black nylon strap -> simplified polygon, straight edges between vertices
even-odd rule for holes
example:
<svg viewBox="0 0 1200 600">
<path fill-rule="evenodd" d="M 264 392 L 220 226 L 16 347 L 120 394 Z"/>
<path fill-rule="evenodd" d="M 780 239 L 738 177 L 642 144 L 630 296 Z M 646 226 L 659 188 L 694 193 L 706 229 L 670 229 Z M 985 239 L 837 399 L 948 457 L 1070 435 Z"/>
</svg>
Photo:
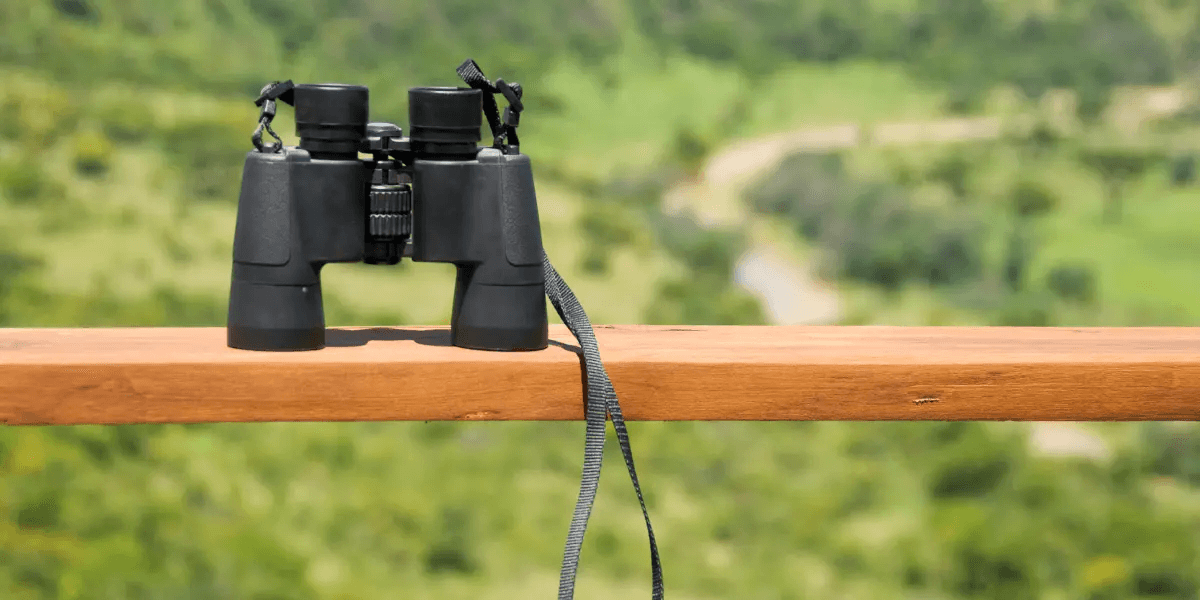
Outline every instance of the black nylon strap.
<svg viewBox="0 0 1200 600">
<path fill-rule="evenodd" d="M 644 499 L 637 476 L 628 433 L 614 388 L 601 361 L 597 342 L 590 322 L 579 301 L 554 268 L 543 251 L 543 265 L 547 295 L 562 320 L 578 341 L 582 350 L 582 358 L 587 375 L 586 382 L 587 391 L 585 455 L 579 495 L 568 534 L 560 578 L 558 600 L 572 600 L 580 552 L 599 481 L 606 435 L 606 416 L 611 417 L 628 471 L 642 510 L 649 538 L 652 579 L 652 600 L 661 600 L 664 596 L 661 566 L 657 545 Z"/>
<path fill-rule="evenodd" d="M 495 140 L 499 140 L 502 133 L 502 127 L 499 110 L 494 96 L 499 90 L 486 78 L 476 62 L 471 59 L 466 59 L 456 70 L 457 74 L 471 87 L 482 91 L 482 107 Z"/>
<path fill-rule="evenodd" d="M 504 150 L 508 153 L 516 153 L 519 146 L 519 142 L 516 131 L 523 106 L 522 99 L 522 88 L 519 83 L 510 83 L 498 78 L 494 84 L 487 78 L 474 60 L 468 58 L 455 71 L 470 87 L 483 91 L 482 107 L 493 135 L 494 147 Z M 502 94 L 508 103 L 501 118 L 494 94 Z"/>
</svg>

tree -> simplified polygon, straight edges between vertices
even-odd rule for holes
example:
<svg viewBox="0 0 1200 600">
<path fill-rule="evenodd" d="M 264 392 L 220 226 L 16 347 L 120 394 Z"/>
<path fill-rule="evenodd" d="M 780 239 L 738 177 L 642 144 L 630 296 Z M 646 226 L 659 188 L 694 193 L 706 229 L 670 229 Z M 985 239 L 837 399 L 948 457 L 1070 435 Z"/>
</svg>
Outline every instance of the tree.
<svg viewBox="0 0 1200 600">
<path fill-rule="evenodd" d="M 1141 176 L 1151 167 L 1166 159 L 1160 152 L 1130 148 L 1104 148 L 1083 150 L 1080 154 L 1080 160 L 1099 175 L 1106 185 L 1106 194 L 1104 212 L 1104 220 L 1113 225 L 1121 221 L 1124 188 L 1127 182 Z"/>
</svg>

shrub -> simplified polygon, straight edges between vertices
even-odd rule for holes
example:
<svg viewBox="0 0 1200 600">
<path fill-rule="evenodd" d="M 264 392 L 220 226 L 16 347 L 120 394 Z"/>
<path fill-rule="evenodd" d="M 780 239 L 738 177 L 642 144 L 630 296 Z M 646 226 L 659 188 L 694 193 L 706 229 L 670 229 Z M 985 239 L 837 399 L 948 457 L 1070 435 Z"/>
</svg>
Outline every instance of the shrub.
<svg viewBox="0 0 1200 600">
<path fill-rule="evenodd" d="M 1021 291 L 1024 286 L 1027 267 L 1033 253 L 1032 242 L 1028 233 L 1025 229 L 1018 227 L 1009 237 L 1004 263 L 1003 278 L 1005 282 L 1012 291 Z"/>
<path fill-rule="evenodd" d="M 1025 292 L 1010 295 L 1005 301 L 999 313 L 993 320 L 993 325 L 1000 326 L 1025 327 L 1042 327 L 1051 325 L 1054 321 L 1053 299 L 1037 292 Z"/>
<path fill-rule="evenodd" d="M 101 131 L 94 129 L 87 129 L 75 135 L 73 142 L 74 164 L 76 172 L 85 177 L 100 177 L 107 173 L 111 167 L 114 150 L 112 143 Z"/>
<path fill-rule="evenodd" d="M 766 319 L 759 301 L 750 295 L 731 286 L 726 282 L 710 278 L 685 277 L 668 281 L 660 285 L 655 299 L 646 312 L 645 320 L 648 324 L 725 325 L 753 325 L 766 324 Z"/>
<path fill-rule="evenodd" d="M 739 230 L 704 229 L 689 217 L 666 216 L 660 213 L 651 219 L 661 245 L 687 267 L 688 273 L 660 284 L 654 302 L 647 310 L 645 320 L 652 324 L 711 324 L 716 325 L 765 324 L 765 318 L 757 300 L 734 286 L 732 279 L 735 262 L 745 248 L 745 238 Z"/>
<path fill-rule="evenodd" d="M 697 172 L 702 166 L 703 161 L 711 151 L 711 143 L 699 135 L 694 129 L 687 127 L 682 127 L 677 130 L 673 142 L 672 149 L 673 159 L 690 172 Z"/>
<path fill-rule="evenodd" d="M 1093 271 L 1088 267 L 1080 265 L 1061 265 L 1052 269 L 1047 276 L 1047 287 L 1059 297 L 1065 300 L 1086 304 L 1094 303 L 1096 296 L 1096 278 Z"/>
<path fill-rule="evenodd" d="M 857 182 L 846 173 L 839 155 L 796 155 L 785 160 L 779 169 L 750 192 L 747 198 L 756 211 L 789 218 L 801 236 L 818 242 L 829 252 L 833 274 L 895 290 L 912 281 L 933 285 L 956 284 L 979 276 L 983 268 L 981 220 L 965 207 L 929 207 L 914 205 L 903 187 L 872 182 Z M 958 179 L 951 160 L 945 172 L 952 182 Z"/>
<path fill-rule="evenodd" d="M 982 253 L 978 221 L 965 212 L 913 206 L 899 189 L 881 185 L 871 185 L 860 191 L 849 206 L 842 209 L 822 239 L 824 245 L 835 253 L 840 272 L 845 277 L 878 285 L 886 289 L 896 289 L 911 281 L 934 285 L 955 284 L 978 276 L 982 270 Z"/>
<path fill-rule="evenodd" d="M 236 203 L 241 167 L 248 140 L 248 134 L 244 131 L 235 131 L 231 128 L 216 126 L 211 123 L 192 123 L 173 128 L 166 136 L 166 143 L 173 162 L 181 171 L 187 184 L 187 192 L 191 199 L 206 200 L 223 200 Z"/>
<path fill-rule="evenodd" d="M 104 132 L 110 138 L 119 142 L 129 142 L 140 141 L 148 137 L 154 130 L 154 118 L 148 107 L 141 103 L 125 99 L 118 100 L 114 99 L 100 102 L 96 109 Z"/>
<path fill-rule="evenodd" d="M 1196 180 L 1197 161 L 1195 154 L 1185 154 L 1173 158 L 1171 166 L 1171 181 L 1173 185 L 1182 187 L 1193 184 Z"/>
<path fill-rule="evenodd" d="M 817 238 L 827 227 L 829 219 L 833 217 L 837 206 L 845 201 L 852 192 L 850 183 L 845 174 L 841 156 L 836 154 L 816 155 L 800 153 L 786 158 L 775 172 L 760 182 L 748 194 L 748 199 L 753 209 L 761 213 L 786 217 L 795 223 L 801 235 L 809 239 Z"/>
<path fill-rule="evenodd" d="M 1062 141 L 1062 135 L 1057 131 L 1045 123 L 1038 123 L 1029 134 L 1025 141 L 1028 147 L 1038 152 L 1048 151 L 1057 145 Z"/>
<path fill-rule="evenodd" d="M 1193 426 L 1161 423 L 1151 423 L 1145 425 L 1142 431 L 1142 447 L 1145 448 L 1147 466 L 1150 472 L 1159 475 L 1177 478 L 1194 486 L 1200 486 L 1200 430 Z"/>
<path fill-rule="evenodd" d="M 609 256 L 615 248 L 633 243 L 637 234 L 638 220 L 629 213 L 629 209 L 612 203 L 589 204 L 579 218 L 579 225 L 585 238 L 585 248 L 580 265 L 581 269 L 590 274 L 599 275 L 607 273 L 609 269 Z"/>
<path fill-rule="evenodd" d="M 41 198 L 53 195 L 56 191 L 62 193 L 61 186 L 49 178 L 39 164 L 29 156 L 24 156 L 17 160 L 0 162 L 0 194 L 15 203 L 20 204 L 31 203 Z"/>
<path fill-rule="evenodd" d="M 596 276 L 602 276 L 607 274 L 610 269 L 610 256 L 608 252 L 594 247 L 588 247 L 584 252 L 580 260 L 579 268 L 586 274 Z"/>
<path fill-rule="evenodd" d="M 1046 214 L 1053 210 L 1058 204 L 1058 198 L 1043 186 L 1037 183 L 1029 181 L 1022 181 L 1014 186 L 1010 194 L 1013 209 L 1017 216 L 1024 218 L 1038 217 Z"/>
<path fill-rule="evenodd" d="M 55 84 L 6 72 L 4 85 L 0 87 L 0 137 L 21 140 L 35 147 L 45 147 L 53 144 L 59 135 L 74 128 L 81 104 L 65 90 Z"/>
<path fill-rule="evenodd" d="M 967 192 L 966 182 L 971 166 L 962 154 L 956 153 L 939 161 L 931 170 L 929 174 L 930 178 L 945 184 L 958 199 L 966 198 Z"/>
<path fill-rule="evenodd" d="M 731 278 L 734 263 L 744 249 L 745 241 L 743 234 L 737 231 L 704 229 L 689 217 L 659 216 L 654 224 L 663 247 L 670 253 L 681 260 L 696 275 L 726 281 Z"/>
</svg>

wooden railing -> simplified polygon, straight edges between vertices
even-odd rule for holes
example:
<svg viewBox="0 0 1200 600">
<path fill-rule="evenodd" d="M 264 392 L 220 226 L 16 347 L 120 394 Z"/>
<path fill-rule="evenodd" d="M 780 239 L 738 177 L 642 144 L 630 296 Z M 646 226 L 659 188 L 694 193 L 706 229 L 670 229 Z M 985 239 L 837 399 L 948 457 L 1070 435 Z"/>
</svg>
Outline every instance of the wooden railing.
<svg viewBox="0 0 1200 600">
<path fill-rule="evenodd" d="M 629 420 L 1194 420 L 1200 417 L 1200 329 L 1165 328 L 680 327 L 602 326 L 596 328 L 603 358 Z M 498 353 L 452 348 L 445 328 L 331 329 L 328 348 L 316 352 L 264 353 L 227 349 L 222 328 L 0 329 L 0 422 L 11 425 L 298 421 L 431 420 L 567 420 L 583 418 L 582 372 L 573 339 L 563 326 L 551 326 L 552 347 L 540 352 Z"/>
</svg>

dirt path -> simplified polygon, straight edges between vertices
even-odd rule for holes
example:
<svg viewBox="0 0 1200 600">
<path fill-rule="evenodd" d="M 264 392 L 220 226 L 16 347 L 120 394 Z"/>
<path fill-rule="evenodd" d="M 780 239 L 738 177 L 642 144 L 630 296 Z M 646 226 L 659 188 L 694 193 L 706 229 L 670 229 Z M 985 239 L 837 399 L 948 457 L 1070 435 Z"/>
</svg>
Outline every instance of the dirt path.
<svg viewBox="0 0 1200 600">
<path fill-rule="evenodd" d="M 752 236 L 751 248 L 742 255 L 735 266 L 735 283 L 761 300 L 772 324 L 782 325 L 835 323 L 842 312 L 835 288 L 814 278 L 810 265 L 783 244 L 764 233 L 758 218 L 744 207 L 741 196 L 748 185 L 777 166 L 782 159 L 793 152 L 817 148 L 830 149 L 857 144 L 858 130 L 856 125 L 786 132 L 738 142 L 715 154 L 706 164 L 698 180 L 681 184 L 669 191 L 664 199 L 664 209 L 672 213 L 692 212 L 701 225 L 713 227 L 746 225 Z"/>
<path fill-rule="evenodd" d="M 744 225 L 751 233 L 751 247 L 739 259 L 735 267 L 735 283 L 761 300 L 773 325 L 834 324 L 841 318 L 841 304 L 835 287 L 814 277 L 812 268 L 801 255 L 777 238 L 762 233 L 765 229 L 744 205 L 742 195 L 747 186 L 776 167 L 789 154 L 805 151 L 825 151 L 856 146 L 865 143 L 886 144 L 943 143 L 994 138 L 1004 133 L 1000 121 L 993 118 L 975 119 L 954 119 L 928 123 L 899 123 L 877 127 L 867 142 L 861 128 L 851 125 L 784 132 L 738 142 L 714 154 L 706 164 L 698 180 L 681 184 L 669 191 L 664 200 L 665 211 L 676 213 L 691 211 L 700 223 L 708 227 Z M 1108 443 L 1081 423 L 1030 423 L 1029 448 L 1033 454 L 1050 457 L 1080 457 L 1098 461 L 1108 461 L 1112 453 Z"/>
<path fill-rule="evenodd" d="M 754 237 L 751 248 L 739 260 L 735 269 L 735 282 L 762 300 L 773 325 L 836 323 L 842 314 L 836 289 L 814 277 L 812 268 L 794 251 L 764 231 L 763 223 L 743 206 L 742 195 L 748 185 L 778 166 L 786 156 L 799 152 L 824 152 L 866 145 L 903 145 L 965 141 L 995 138 L 1003 134 L 1002 120 L 994 117 L 881 124 L 869 130 L 857 125 L 842 125 L 794 130 L 736 142 L 714 154 L 707 162 L 698 180 L 682 184 L 669 191 L 664 200 L 665 210 L 674 213 L 691 211 L 702 225 L 713 227 L 746 225 Z"/>
<path fill-rule="evenodd" d="M 853 124 L 812 127 L 766 135 L 733 143 L 717 152 L 708 160 L 698 180 L 679 185 L 668 192 L 664 199 L 664 208 L 671 213 L 691 211 L 699 223 L 706 226 L 746 226 L 754 234 L 762 232 L 761 222 L 745 208 L 741 195 L 753 181 L 776 167 L 788 155 L 799 152 L 823 152 L 865 146 L 899 146 L 956 143 L 996 139 L 1011 130 L 1026 129 L 1034 125 L 1038 117 L 1033 113 L 1002 118 L 995 116 L 952 118 L 924 121 L 882 123 L 869 127 Z M 833 287 L 817 280 L 804 260 L 776 236 L 756 234 L 750 249 L 740 259 L 736 268 L 735 282 L 763 300 L 773 324 L 819 324 L 837 322 L 841 313 L 838 298 Z M 1147 120 L 1177 112 L 1187 105 L 1189 96 L 1183 88 L 1131 88 L 1118 90 L 1119 101 L 1110 119 L 1123 128 L 1136 128 Z"/>
</svg>

